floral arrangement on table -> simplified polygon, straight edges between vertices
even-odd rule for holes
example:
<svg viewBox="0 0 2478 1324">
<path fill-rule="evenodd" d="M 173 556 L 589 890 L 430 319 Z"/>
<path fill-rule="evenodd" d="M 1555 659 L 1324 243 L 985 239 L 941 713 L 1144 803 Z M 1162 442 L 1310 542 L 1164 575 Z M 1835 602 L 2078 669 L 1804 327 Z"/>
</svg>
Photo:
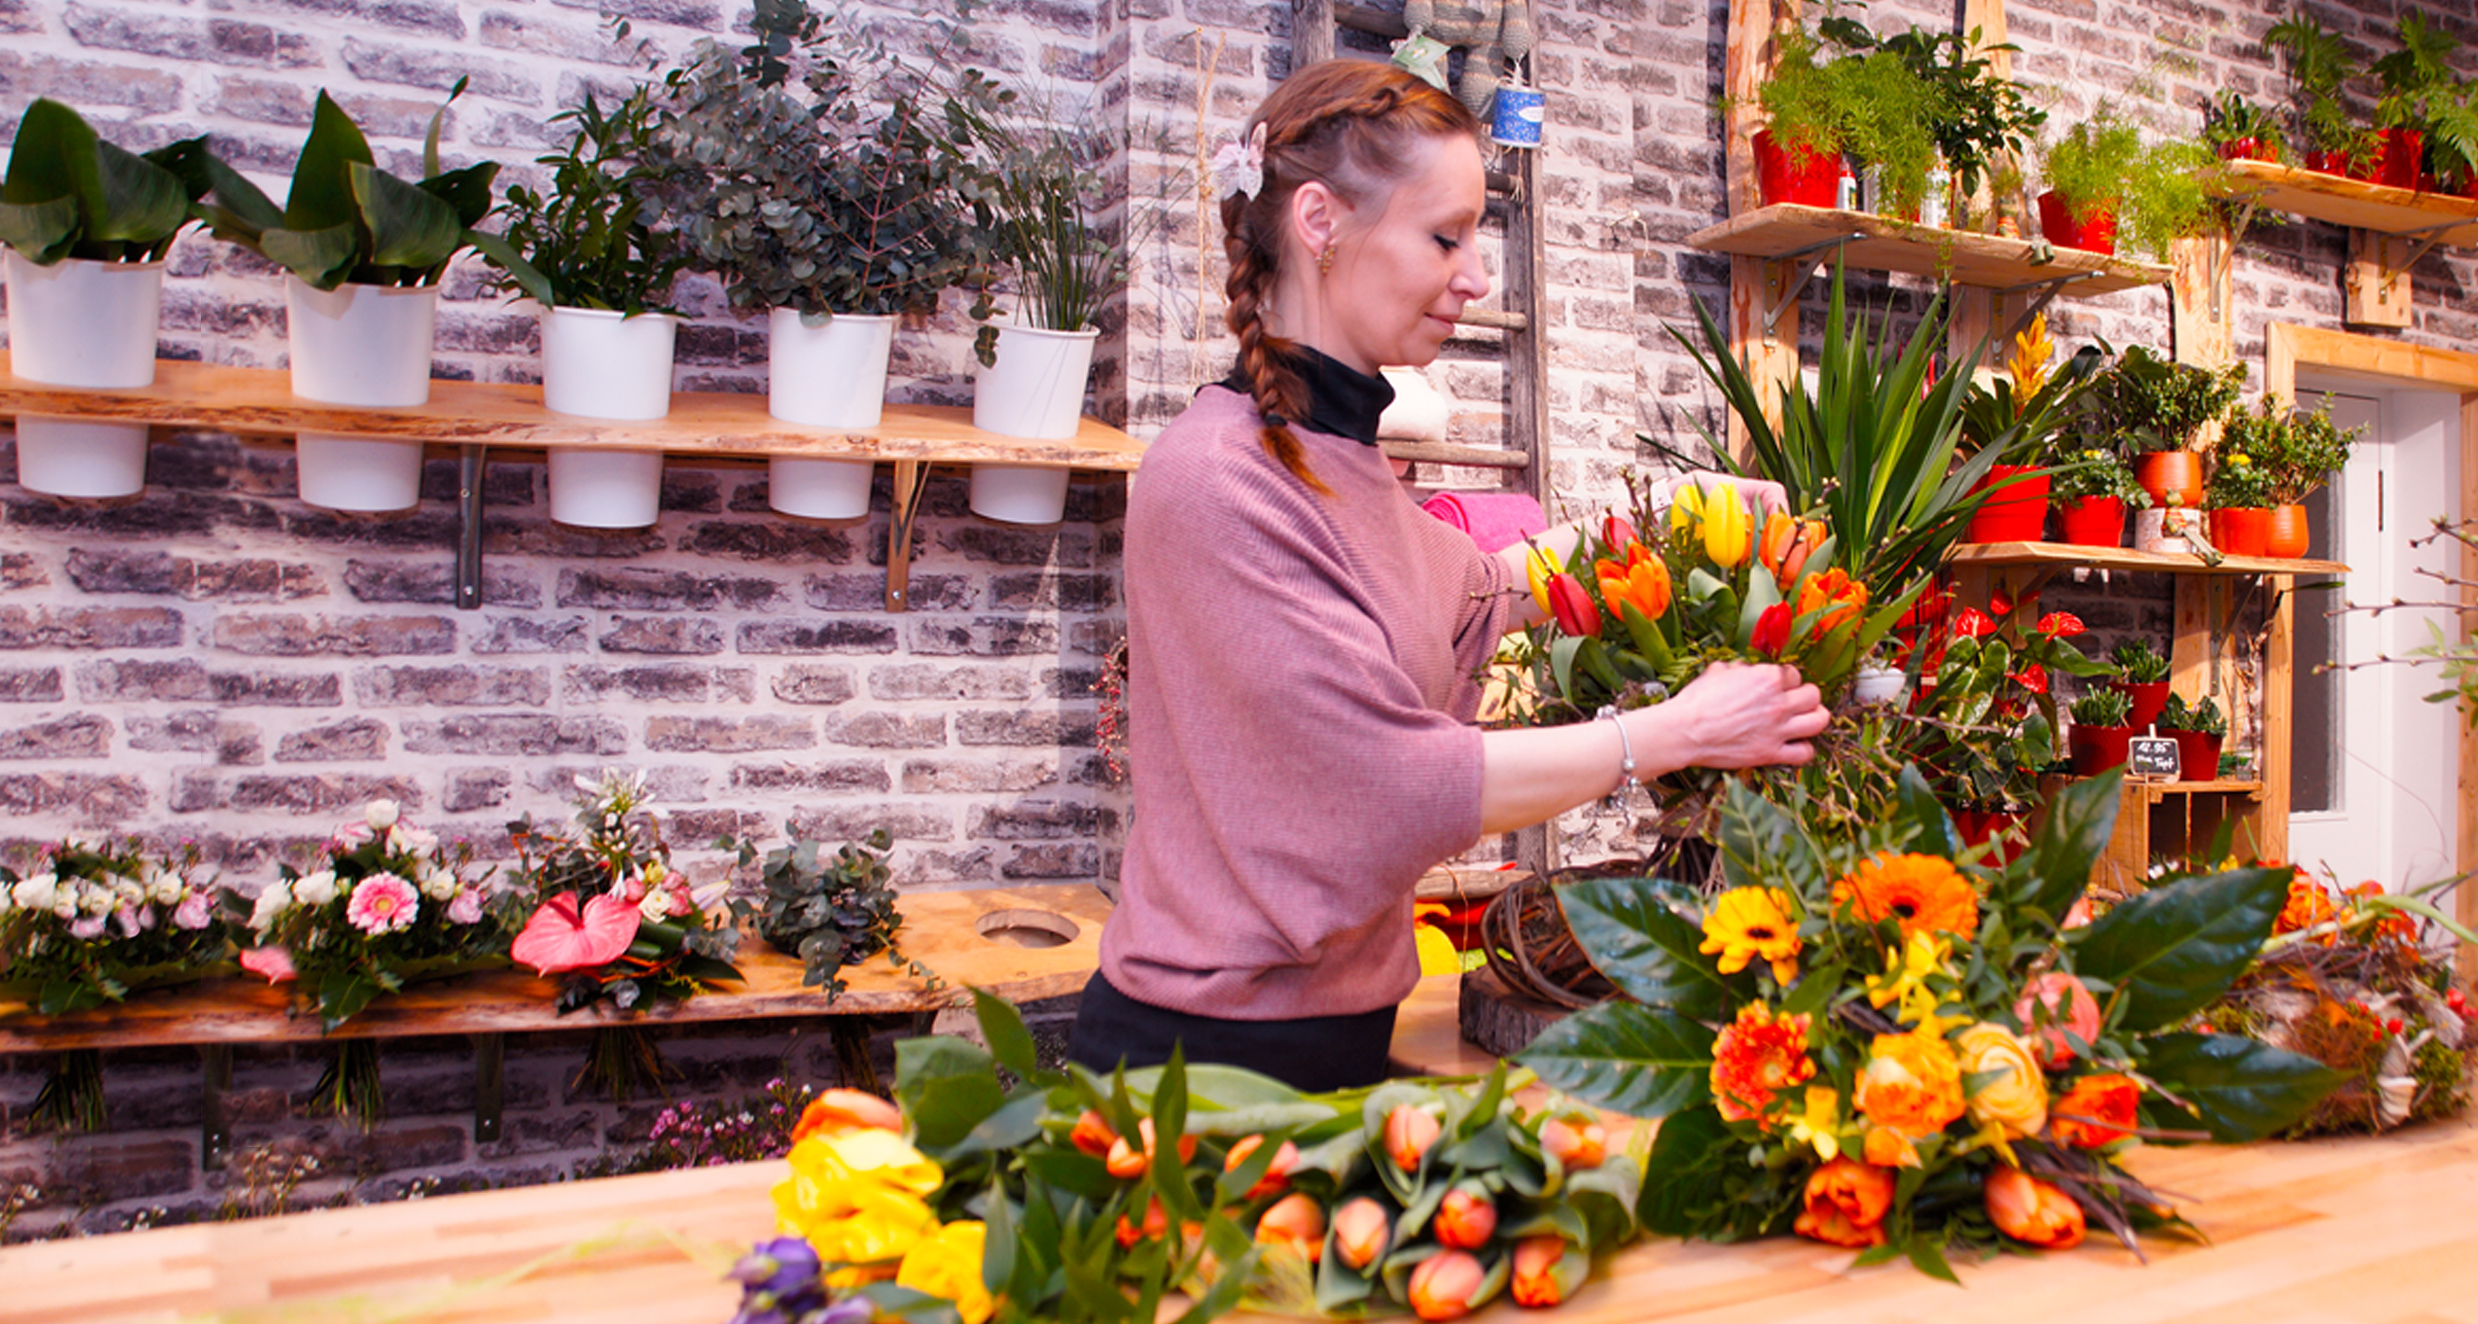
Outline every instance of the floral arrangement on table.
<svg viewBox="0 0 2478 1324">
<path fill-rule="evenodd" d="M 2250 1037 L 2320 1061 L 2343 1079 L 2284 1134 L 2300 1137 L 2341 1131 L 2386 1130 L 2409 1122 L 2458 1114 L 2470 1101 L 2471 1048 L 2478 1047 L 2478 1012 L 2455 979 L 2449 948 L 2430 949 L 2421 939 L 2428 925 L 2469 943 L 2478 937 L 2447 918 L 2427 899 L 2451 880 L 2396 894 L 2371 880 L 2343 888 L 2335 879 L 2272 866 L 2287 875 L 2284 900 L 2260 957 L 2204 1015 L 2218 1031 Z"/>
<path fill-rule="evenodd" d="M 1503 1070 L 1480 1082 L 1396 1081 L 1361 1090 L 1307 1096 L 1251 1072 L 1181 1063 L 1101 1077 L 1074 1065 L 1063 1073 L 1040 1068 L 1023 1022 L 1004 1001 L 976 993 L 987 1049 L 947 1036 L 899 1044 L 897 1106 L 850 1090 L 826 1091 L 801 1120 L 775 1202 L 783 1232 L 739 1264 L 744 1320 L 1126 1321 L 1155 1319 L 1168 1293 L 1189 1293 L 1191 1324 L 1243 1307 L 1336 1318 L 1408 1310 L 1427 1320 L 1453 1319 L 1504 1293 L 1525 1306 L 1556 1305 L 1583 1283 L 1594 1257 L 1632 1236 L 1641 1175 L 1636 1157 L 1612 1152 L 1594 1113 L 1565 1104 L 1530 1113 L 1510 1102 Z"/>
<path fill-rule="evenodd" d="M 2254 959 L 2287 897 L 2284 872 L 2252 867 L 2167 878 L 2083 928 L 2065 927 L 2110 836 L 2121 778 L 2093 777 L 2059 791 L 2030 847 L 2001 869 L 1972 863 L 1923 776 L 1905 772 L 1899 811 L 1845 843 L 1820 841 L 1800 812 L 1733 786 L 1719 816 L 1726 889 L 1699 905 L 1676 906 L 1652 879 L 1596 879 L 1567 885 L 1562 901 L 1578 942 L 1626 997 L 1574 1014 L 1545 1032 L 1520 1059 L 1552 1086 L 1606 1107 L 1661 1121 L 1637 1216 L 1653 1232 L 1725 1241 L 1789 1230 L 1949 1278 L 1951 1251 L 2076 1245 L 2094 1221 L 2134 1246 L 2137 1229 L 2184 1227 L 2165 1199 L 2127 1174 L 2117 1161 L 2134 1141 L 2253 1140 L 2294 1123 L 2339 1077 L 2315 1061 L 2247 1038 L 2186 1029 Z"/>
<path fill-rule="evenodd" d="M 227 907 L 253 934 L 256 943 L 240 955 L 241 966 L 274 982 L 294 982 L 331 1033 L 379 996 L 420 980 L 447 976 L 504 963 L 517 914 L 515 902 L 484 875 L 469 876 L 473 852 L 467 842 L 444 846 L 435 834 L 412 823 L 396 800 L 373 799 L 360 817 L 338 825 L 308 873 L 284 864 L 277 879 L 250 898 L 228 893 Z"/>
<path fill-rule="evenodd" d="M 840 845 L 830 857 L 820 842 L 798 836 L 760 857 L 754 841 L 725 837 L 716 847 L 734 852 L 741 868 L 757 864 L 765 896 L 757 917 L 758 935 L 776 950 L 803 960 L 803 986 L 823 986 L 830 1001 L 847 990 L 840 970 L 883 952 L 890 964 L 937 985 L 937 976 L 924 965 L 903 955 L 897 940 L 904 921 L 885 854 L 892 843 L 891 832 L 879 826 L 865 841 Z"/>
<path fill-rule="evenodd" d="M 232 935 L 215 901 L 216 885 L 199 871 L 199 848 L 186 842 L 178 853 L 149 854 L 136 838 L 91 840 L 73 836 L 44 847 L 27 875 L 0 865 L 0 999 L 21 1001 L 43 1016 L 64 1015 L 120 1002 L 134 991 L 203 978 L 229 966 Z"/>
</svg>

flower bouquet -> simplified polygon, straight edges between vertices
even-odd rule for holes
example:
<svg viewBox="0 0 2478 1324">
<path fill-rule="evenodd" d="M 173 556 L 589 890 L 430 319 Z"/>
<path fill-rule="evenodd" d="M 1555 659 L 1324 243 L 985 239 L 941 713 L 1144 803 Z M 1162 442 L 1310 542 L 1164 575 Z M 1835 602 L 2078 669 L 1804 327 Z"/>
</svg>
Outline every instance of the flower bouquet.
<svg viewBox="0 0 2478 1324">
<path fill-rule="evenodd" d="M 2185 1226 L 2165 1201 L 2118 1166 L 2136 1141 L 2252 1140 L 2295 1122 L 2339 1078 L 2316 1061 L 2245 1038 L 2189 1028 L 2259 951 L 2286 896 L 2285 872 L 2251 867 L 2168 879 L 2083 928 L 2063 927 L 2114 827 L 2120 776 L 2095 777 L 2060 791 L 2030 848 L 2000 870 L 1958 862 L 1962 846 L 1924 777 L 1906 771 L 1898 812 L 1847 842 L 1820 842 L 1799 813 L 1733 785 L 1718 826 L 1728 888 L 1699 907 L 1672 907 L 1651 880 L 1601 879 L 1568 885 L 1562 901 L 1578 941 L 1628 999 L 1589 1008 L 1548 1029 L 1520 1059 L 1551 1085 L 1607 1107 L 1662 1121 L 1637 1214 L 1651 1231 L 1724 1241 L 1788 1230 L 1951 1278 L 1951 1250 L 2074 1246 L 2095 1221 L 2133 1247 L 2137 1228 Z"/>
<path fill-rule="evenodd" d="M 1593 1257 L 1631 1237 L 1641 1169 L 1634 1156 L 1610 1152 L 1594 1113 L 1564 1104 L 1531 1114 L 1508 1101 L 1503 1070 L 1480 1082 L 1395 1081 L 1370 1089 L 1309 1096 L 1242 1070 L 1171 1063 L 1103 1078 L 1073 1065 L 1064 1074 L 1040 1068 L 1024 1024 L 1004 1001 L 976 993 L 988 1049 L 943 1036 L 899 1044 L 899 1108 L 851 1091 L 828 1091 L 802 1120 L 775 1202 L 785 1236 L 762 1245 L 735 1273 L 747 1288 L 741 1318 L 1106 1321 L 1155 1319 L 1167 1293 L 1188 1292 L 1190 1322 L 1242 1307 L 1349 1318 L 1409 1309 L 1424 1319 L 1452 1319 L 1503 1293 L 1528 1306 L 1556 1305 L 1584 1281 Z"/>
<path fill-rule="evenodd" d="M 514 927 L 514 903 L 484 877 L 470 879 L 471 848 L 464 842 L 445 848 L 434 834 L 411 823 L 394 800 L 369 801 L 361 818 L 343 823 L 320 849 L 319 867 L 305 874 L 288 865 L 252 900 L 228 894 L 228 905 L 255 935 L 257 946 L 241 953 L 241 966 L 274 982 L 294 981 L 331 1033 L 382 993 L 394 993 L 410 982 L 459 974 L 503 963 Z"/>
</svg>

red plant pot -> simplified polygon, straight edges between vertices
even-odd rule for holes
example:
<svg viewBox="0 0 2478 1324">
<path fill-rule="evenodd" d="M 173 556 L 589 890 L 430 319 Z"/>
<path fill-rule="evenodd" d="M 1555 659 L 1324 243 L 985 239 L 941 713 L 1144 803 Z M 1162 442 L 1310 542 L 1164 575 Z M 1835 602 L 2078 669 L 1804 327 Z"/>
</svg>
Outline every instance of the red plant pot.
<svg viewBox="0 0 2478 1324">
<path fill-rule="evenodd" d="M 2396 128 L 2383 130 L 2372 173 L 2375 182 L 2391 187 L 2413 190 L 2418 188 L 2423 155 L 2423 132 L 2418 130 Z"/>
<path fill-rule="evenodd" d="M 2028 835 L 2024 827 L 2025 815 L 2017 812 L 1998 810 L 1954 809 L 1950 811 L 1956 830 L 1966 845 L 1981 846 L 1993 840 L 1996 844 L 1990 863 L 2002 867 L 2010 864 L 2028 849 Z"/>
<path fill-rule="evenodd" d="M 2137 730 L 2131 727 L 2100 727 L 2076 725 L 2068 729 L 2068 740 L 2074 772 L 2079 776 L 2092 776 L 2127 763 L 2129 742 Z"/>
<path fill-rule="evenodd" d="M 2050 485 L 2048 476 L 2016 477 L 2036 473 L 2037 466 L 1995 465 L 1974 491 L 1996 490 L 1975 509 L 1962 541 L 1978 543 L 2039 541 L 2043 537 Z"/>
<path fill-rule="evenodd" d="M 2268 508 L 2226 507 L 2210 511 L 2211 537 L 2214 546 L 2226 556 L 2265 557 L 2271 512 Z"/>
<path fill-rule="evenodd" d="M 2225 141 L 2216 145 L 2217 154 L 2224 160 L 2239 160 L 2243 159 L 2277 161 L 2276 153 L 2258 137 L 2244 137 Z"/>
<path fill-rule="evenodd" d="M 2125 503 L 2118 498 L 2089 496 L 2068 499 L 2058 507 L 2064 542 L 2072 545 L 2113 548 L 2122 546 L 2125 527 Z"/>
<path fill-rule="evenodd" d="M 2180 754 L 2180 781 L 2209 781 L 2217 778 L 2219 754 L 2224 740 L 2224 735 L 2182 730 L 2172 730 L 2161 733 L 2175 740 Z"/>
<path fill-rule="evenodd" d="M 2043 236 L 2054 246 L 2074 248 L 2106 255 L 2115 254 L 2114 236 L 2118 220 L 2114 211 L 2096 206 L 2084 208 L 2078 215 L 2070 214 L 2060 195 L 2050 190 L 2037 198 Z"/>
<path fill-rule="evenodd" d="M 2310 542 L 2310 530 L 2306 508 L 2303 504 L 2290 503 L 2272 507 L 2266 533 L 2264 555 L 2275 558 L 2294 559 L 2305 556 Z"/>
<path fill-rule="evenodd" d="M 2126 694 L 2130 704 L 2127 728 L 2138 733 L 2148 729 L 2156 720 L 2165 707 L 2171 688 L 2169 681 L 2147 682 L 2120 681 L 2108 682 L 2112 687 Z"/>
<path fill-rule="evenodd" d="M 1775 140 L 1769 129 L 1756 132 L 1752 141 L 1757 161 L 1761 203 L 1766 206 L 1785 203 L 1831 209 L 1837 205 L 1841 162 L 1838 154 L 1787 148 Z"/>
<path fill-rule="evenodd" d="M 2349 174 L 2347 154 L 2323 150 L 2310 150 L 2303 154 L 2304 166 L 2308 171 L 2345 177 Z"/>
<path fill-rule="evenodd" d="M 2146 453 L 2137 459 L 2135 469 L 2137 481 L 2151 497 L 2155 508 L 2170 506 L 2172 493 L 2178 498 L 2175 503 L 2190 509 L 2200 505 L 2203 494 L 2203 478 L 2200 457 L 2191 451 L 2178 450 Z"/>
</svg>

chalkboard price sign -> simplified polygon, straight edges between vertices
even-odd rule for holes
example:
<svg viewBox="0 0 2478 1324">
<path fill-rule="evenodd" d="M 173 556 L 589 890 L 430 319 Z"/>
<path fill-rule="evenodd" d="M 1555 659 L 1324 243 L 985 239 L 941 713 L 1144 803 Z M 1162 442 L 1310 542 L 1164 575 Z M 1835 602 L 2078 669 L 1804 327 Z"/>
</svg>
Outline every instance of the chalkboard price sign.
<svg viewBox="0 0 2478 1324">
<path fill-rule="evenodd" d="M 2127 771 L 2130 778 L 2176 780 L 2181 772 L 2179 745 L 2174 739 L 2162 737 L 2136 737 L 2129 741 Z"/>
</svg>

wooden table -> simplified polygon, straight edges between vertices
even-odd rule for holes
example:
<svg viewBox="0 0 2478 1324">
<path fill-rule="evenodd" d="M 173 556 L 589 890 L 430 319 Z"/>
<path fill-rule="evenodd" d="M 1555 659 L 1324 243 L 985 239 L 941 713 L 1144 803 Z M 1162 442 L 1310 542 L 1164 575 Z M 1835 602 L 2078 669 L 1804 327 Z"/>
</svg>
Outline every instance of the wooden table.
<svg viewBox="0 0 2478 1324">
<path fill-rule="evenodd" d="M 1650 1240 L 1623 1252 L 1559 1312 L 1540 1316 L 1500 1303 L 1477 1317 L 1485 1322 L 1772 1324 L 1986 1318 L 2006 1324 L 2093 1324 L 2478 1323 L 2478 1126 L 2464 1120 L 2371 1138 L 2144 1152 L 2131 1164 L 2146 1181 L 2178 1193 L 2215 1245 L 2151 1242 L 2148 1267 L 2112 1244 L 1962 1266 L 1963 1292 L 1897 1264 L 1853 1271 L 1850 1254 L 1789 1237 L 1735 1247 Z M 772 1232 L 768 1191 L 783 1175 L 776 1161 L 29 1245 L 0 1250 L 0 1319 L 16 1324 L 219 1318 L 232 1321 L 375 1319 L 464 1324 L 724 1324 L 737 1293 L 716 1275 L 753 1240 Z M 1396 1055 L 1423 1056 L 1452 1005 L 1452 978 L 1427 981 L 1405 1014 Z"/>
</svg>

